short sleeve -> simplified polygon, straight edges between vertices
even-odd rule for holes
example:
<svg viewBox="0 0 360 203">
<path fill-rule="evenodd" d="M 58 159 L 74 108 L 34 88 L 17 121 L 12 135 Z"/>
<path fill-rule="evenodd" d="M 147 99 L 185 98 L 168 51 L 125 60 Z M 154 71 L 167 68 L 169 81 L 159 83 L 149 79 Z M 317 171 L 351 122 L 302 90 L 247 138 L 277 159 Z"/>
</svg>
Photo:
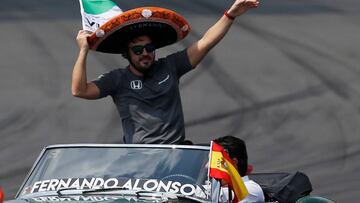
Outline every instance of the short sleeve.
<svg viewBox="0 0 360 203">
<path fill-rule="evenodd" d="M 92 81 L 98 87 L 100 91 L 100 98 L 106 97 L 106 96 L 110 95 L 114 95 L 116 91 L 117 91 L 120 89 L 119 87 L 121 79 L 121 71 L 118 69 L 101 75 L 96 79 Z"/>
<path fill-rule="evenodd" d="M 166 59 L 168 62 L 169 66 L 171 66 L 171 68 L 174 68 L 177 76 L 179 78 L 186 73 L 193 69 L 193 67 L 192 67 L 187 53 L 187 49 L 185 49 L 181 51 L 170 55 L 166 57 Z"/>
</svg>

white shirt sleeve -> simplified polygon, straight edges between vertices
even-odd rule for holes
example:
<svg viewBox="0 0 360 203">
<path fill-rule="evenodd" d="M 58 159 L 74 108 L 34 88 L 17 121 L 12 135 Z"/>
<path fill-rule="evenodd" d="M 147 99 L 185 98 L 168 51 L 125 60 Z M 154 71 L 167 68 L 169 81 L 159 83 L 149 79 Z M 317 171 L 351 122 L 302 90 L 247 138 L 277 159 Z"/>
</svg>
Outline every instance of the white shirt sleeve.
<svg viewBox="0 0 360 203">
<path fill-rule="evenodd" d="M 244 199 L 238 202 L 241 203 L 260 203 L 265 202 L 264 195 L 264 194 L 259 184 L 249 179 L 248 176 L 247 176 L 242 177 L 242 178 L 247 189 L 249 193 L 249 195 Z M 221 188 L 220 199 L 219 197 L 219 202 L 227 202 L 229 197 L 228 194 L 228 188 Z"/>
</svg>

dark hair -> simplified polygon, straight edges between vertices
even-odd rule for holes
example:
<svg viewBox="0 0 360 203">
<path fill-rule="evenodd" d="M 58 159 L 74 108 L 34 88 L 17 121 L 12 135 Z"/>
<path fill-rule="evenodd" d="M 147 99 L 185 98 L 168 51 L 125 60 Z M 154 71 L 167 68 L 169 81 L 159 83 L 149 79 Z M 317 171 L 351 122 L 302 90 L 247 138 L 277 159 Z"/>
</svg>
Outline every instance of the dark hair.
<svg viewBox="0 0 360 203">
<path fill-rule="evenodd" d="M 239 172 L 241 176 L 245 176 L 247 172 L 248 163 L 248 159 L 246 147 L 245 143 L 243 140 L 233 136 L 228 135 L 228 136 L 221 137 L 214 140 L 217 144 L 221 145 L 228 153 L 231 159 L 232 158 L 236 158 L 238 159 L 238 163 L 237 165 Z"/>
<path fill-rule="evenodd" d="M 128 50 L 124 51 L 123 51 L 120 53 L 123 58 L 129 60 L 129 57 Z"/>
</svg>

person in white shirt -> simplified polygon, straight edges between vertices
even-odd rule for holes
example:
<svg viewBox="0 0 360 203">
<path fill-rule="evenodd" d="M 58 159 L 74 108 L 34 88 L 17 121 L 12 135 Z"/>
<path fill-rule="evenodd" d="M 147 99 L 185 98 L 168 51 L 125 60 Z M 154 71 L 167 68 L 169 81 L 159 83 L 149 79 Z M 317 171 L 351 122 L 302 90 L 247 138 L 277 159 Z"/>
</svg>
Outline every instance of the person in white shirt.
<svg viewBox="0 0 360 203">
<path fill-rule="evenodd" d="M 248 167 L 248 158 L 247 153 L 246 146 L 244 141 L 236 137 L 232 136 L 225 136 L 215 139 L 214 142 L 215 142 L 223 147 L 228 153 L 230 157 L 233 161 L 237 170 L 241 176 L 248 191 L 249 195 L 244 199 L 238 202 L 243 203 L 256 203 L 265 202 L 264 194 L 262 189 L 259 184 L 254 181 L 249 179 L 247 175 Z M 229 193 L 228 188 L 224 182 L 221 192 L 219 202 L 229 202 Z"/>
</svg>

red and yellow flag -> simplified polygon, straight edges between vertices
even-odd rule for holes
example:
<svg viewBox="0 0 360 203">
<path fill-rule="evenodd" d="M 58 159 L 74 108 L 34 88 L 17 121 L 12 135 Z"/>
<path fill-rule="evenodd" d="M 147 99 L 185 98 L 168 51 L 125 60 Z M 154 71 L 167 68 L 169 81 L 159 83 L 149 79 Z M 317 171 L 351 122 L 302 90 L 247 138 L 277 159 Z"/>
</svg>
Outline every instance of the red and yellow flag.
<svg viewBox="0 0 360 203">
<path fill-rule="evenodd" d="M 212 142 L 210 162 L 210 167 L 209 176 L 213 178 L 220 179 L 226 181 L 233 191 L 234 191 L 235 195 L 233 202 L 236 202 L 243 199 L 249 194 L 243 181 L 239 173 L 235 167 L 232 160 L 227 153 L 221 146 L 214 142 Z"/>
<path fill-rule="evenodd" d="M 0 203 L 2 203 L 4 198 L 4 196 L 2 188 L 0 186 Z"/>
</svg>

